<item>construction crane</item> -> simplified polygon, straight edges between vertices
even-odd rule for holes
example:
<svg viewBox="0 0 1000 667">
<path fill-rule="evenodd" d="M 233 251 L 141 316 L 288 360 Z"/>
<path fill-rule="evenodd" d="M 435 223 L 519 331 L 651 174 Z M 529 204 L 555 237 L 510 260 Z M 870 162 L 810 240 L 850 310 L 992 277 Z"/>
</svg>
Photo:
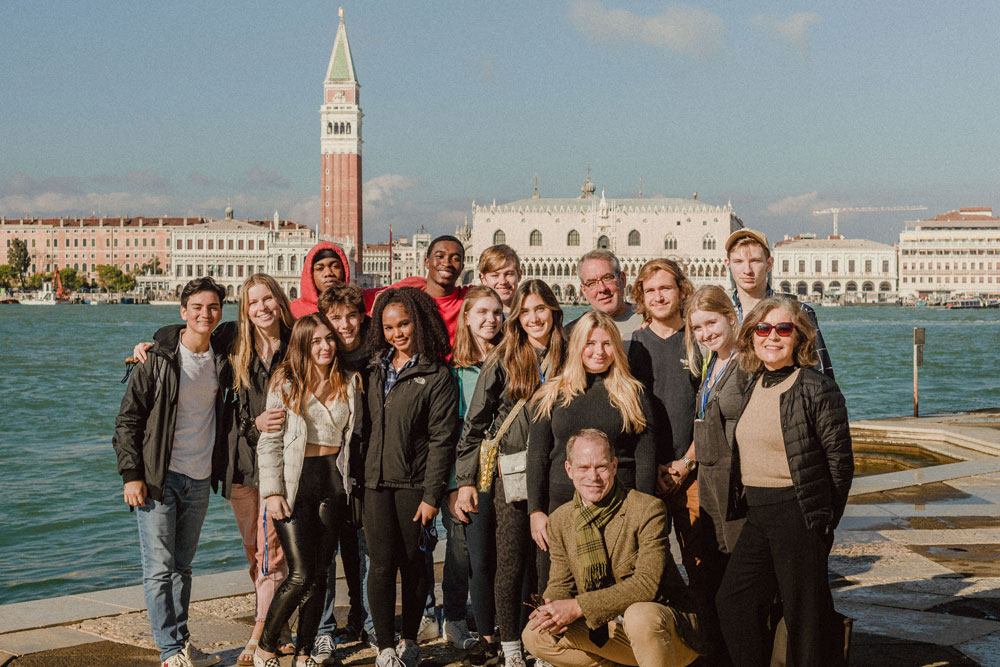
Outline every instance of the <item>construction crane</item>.
<svg viewBox="0 0 1000 667">
<path fill-rule="evenodd" d="M 833 218 L 833 235 L 838 237 L 838 214 L 845 212 L 870 212 L 893 211 L 905 211 L 926 210 L 927 206 L 883 206 L 881 207 L 861 207 L 839 208 L 830 208 L 813 212 L 813 216 L 832 214 Z"/>
</svg>

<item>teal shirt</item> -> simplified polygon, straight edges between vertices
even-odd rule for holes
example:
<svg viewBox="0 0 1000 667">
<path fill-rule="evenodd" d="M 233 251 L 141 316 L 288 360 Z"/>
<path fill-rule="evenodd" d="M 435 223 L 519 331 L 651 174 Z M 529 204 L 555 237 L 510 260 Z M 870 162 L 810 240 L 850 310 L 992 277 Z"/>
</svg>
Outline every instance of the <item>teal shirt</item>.
<svg viewBox="0 0 1000 667">
<path fill-rule="evenodd" d="M 479 375 L 481 371 L 481 363 L 473 366 L 451 369 L 453 375 L 457 380 L 459 388 L 459 418 L 463 420 L 473 396 Z M 449 491 L 457 489 L 456 478 L 456 470 L 453 464 L 451 471 L 448 487 Z"/>
</svg>

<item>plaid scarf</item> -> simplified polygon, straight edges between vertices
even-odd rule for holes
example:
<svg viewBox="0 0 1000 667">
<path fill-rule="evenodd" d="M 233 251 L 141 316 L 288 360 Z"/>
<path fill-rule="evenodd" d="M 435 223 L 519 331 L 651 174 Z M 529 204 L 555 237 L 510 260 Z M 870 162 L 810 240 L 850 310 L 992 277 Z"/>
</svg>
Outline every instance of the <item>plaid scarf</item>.
<svg viewBox="0 0 1000 667">
<path fill-rule="evenodd" d="M 584 506 L 577 491 L 574 495 L 573 519 L 576 532 L 576 550 L 578 560 L 584 572 L 584 592 L 599 589 L 610 575 L 610 560 L 602 533 L 604 528 L 621 508 L 627 493 L 621 483 L 616 480 L 610 492 L 599 502 Z"/>
</svg>

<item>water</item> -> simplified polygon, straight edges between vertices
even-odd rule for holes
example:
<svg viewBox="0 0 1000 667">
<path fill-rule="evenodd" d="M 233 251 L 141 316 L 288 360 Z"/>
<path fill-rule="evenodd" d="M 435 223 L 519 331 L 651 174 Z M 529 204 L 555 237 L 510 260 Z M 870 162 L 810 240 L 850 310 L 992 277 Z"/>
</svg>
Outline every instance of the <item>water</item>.
<svg viewBox="0 0 1000 667">
<path fill-rule="evenodd" d="M 147 340 L 161 324 L 179 321 L 177 307 L 129 306 L 0 306 L 0 467 L 3 473 L 3 492 L 0 496 L 0 604 L 136 584 L 141 580 L 135 519 L 123 502 L 110 440 L 123 389 L 124 360 L 136 341 Z M 842 307 L 817 310 L 852 420 L 908 414 L 912 412 L 912 327 L 927 327 L 926 363 L 921 369 L 921 409 L 924 413 L 1000 406 L 997 370 L 1000 365 L 1000 310 L 952 311 L 890 307 Z M 245 569 L 242 545 L 226 501 L 213 494 L 195 563 L 196 574 Z M 584 309 L 568 308 L 568 320 Z M 234 316 L 235 308 L 227 305 L 226 316 Z"/>
</svg>

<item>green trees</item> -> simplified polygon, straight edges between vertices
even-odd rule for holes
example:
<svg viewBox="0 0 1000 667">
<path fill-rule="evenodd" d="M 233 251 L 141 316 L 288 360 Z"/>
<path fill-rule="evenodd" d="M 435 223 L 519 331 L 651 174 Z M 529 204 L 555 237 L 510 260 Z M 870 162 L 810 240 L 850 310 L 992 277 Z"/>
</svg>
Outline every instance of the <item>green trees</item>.
<svg viewBox="0 0 1000 667">
<path fill-rule="evenodd" d="M 23 239 L 13 238 L 7 253 L 7 262 L 23 286 L 24 278 L 27 271 L 30 266 L 31 260 L 27 244 Z"/>
<path fill-rule="evenodd" d="M 97 285 L 112 292 L 124 292 L 131 291 L 135 285 L 135 278 L 131 275 L 123 274 L 121 270 L 116 267 L 109 265 L 97 265 L 95 269 L 97 273 Z"/>
<path fill-rule="evenodd" d="M 77 270 L 70 267 L 59 270 L 61 280 L 64 288 L 71 291 L 75 291 L 79 289 L 82 283 L 82 280 L 78 274 Z"/>
<path fill-rule="evenodd" d="M 9 288 L 17 277 L 16 273 L 12 267 L 8 264 L 0 265 L 0 287 Z"/>
</svg>

